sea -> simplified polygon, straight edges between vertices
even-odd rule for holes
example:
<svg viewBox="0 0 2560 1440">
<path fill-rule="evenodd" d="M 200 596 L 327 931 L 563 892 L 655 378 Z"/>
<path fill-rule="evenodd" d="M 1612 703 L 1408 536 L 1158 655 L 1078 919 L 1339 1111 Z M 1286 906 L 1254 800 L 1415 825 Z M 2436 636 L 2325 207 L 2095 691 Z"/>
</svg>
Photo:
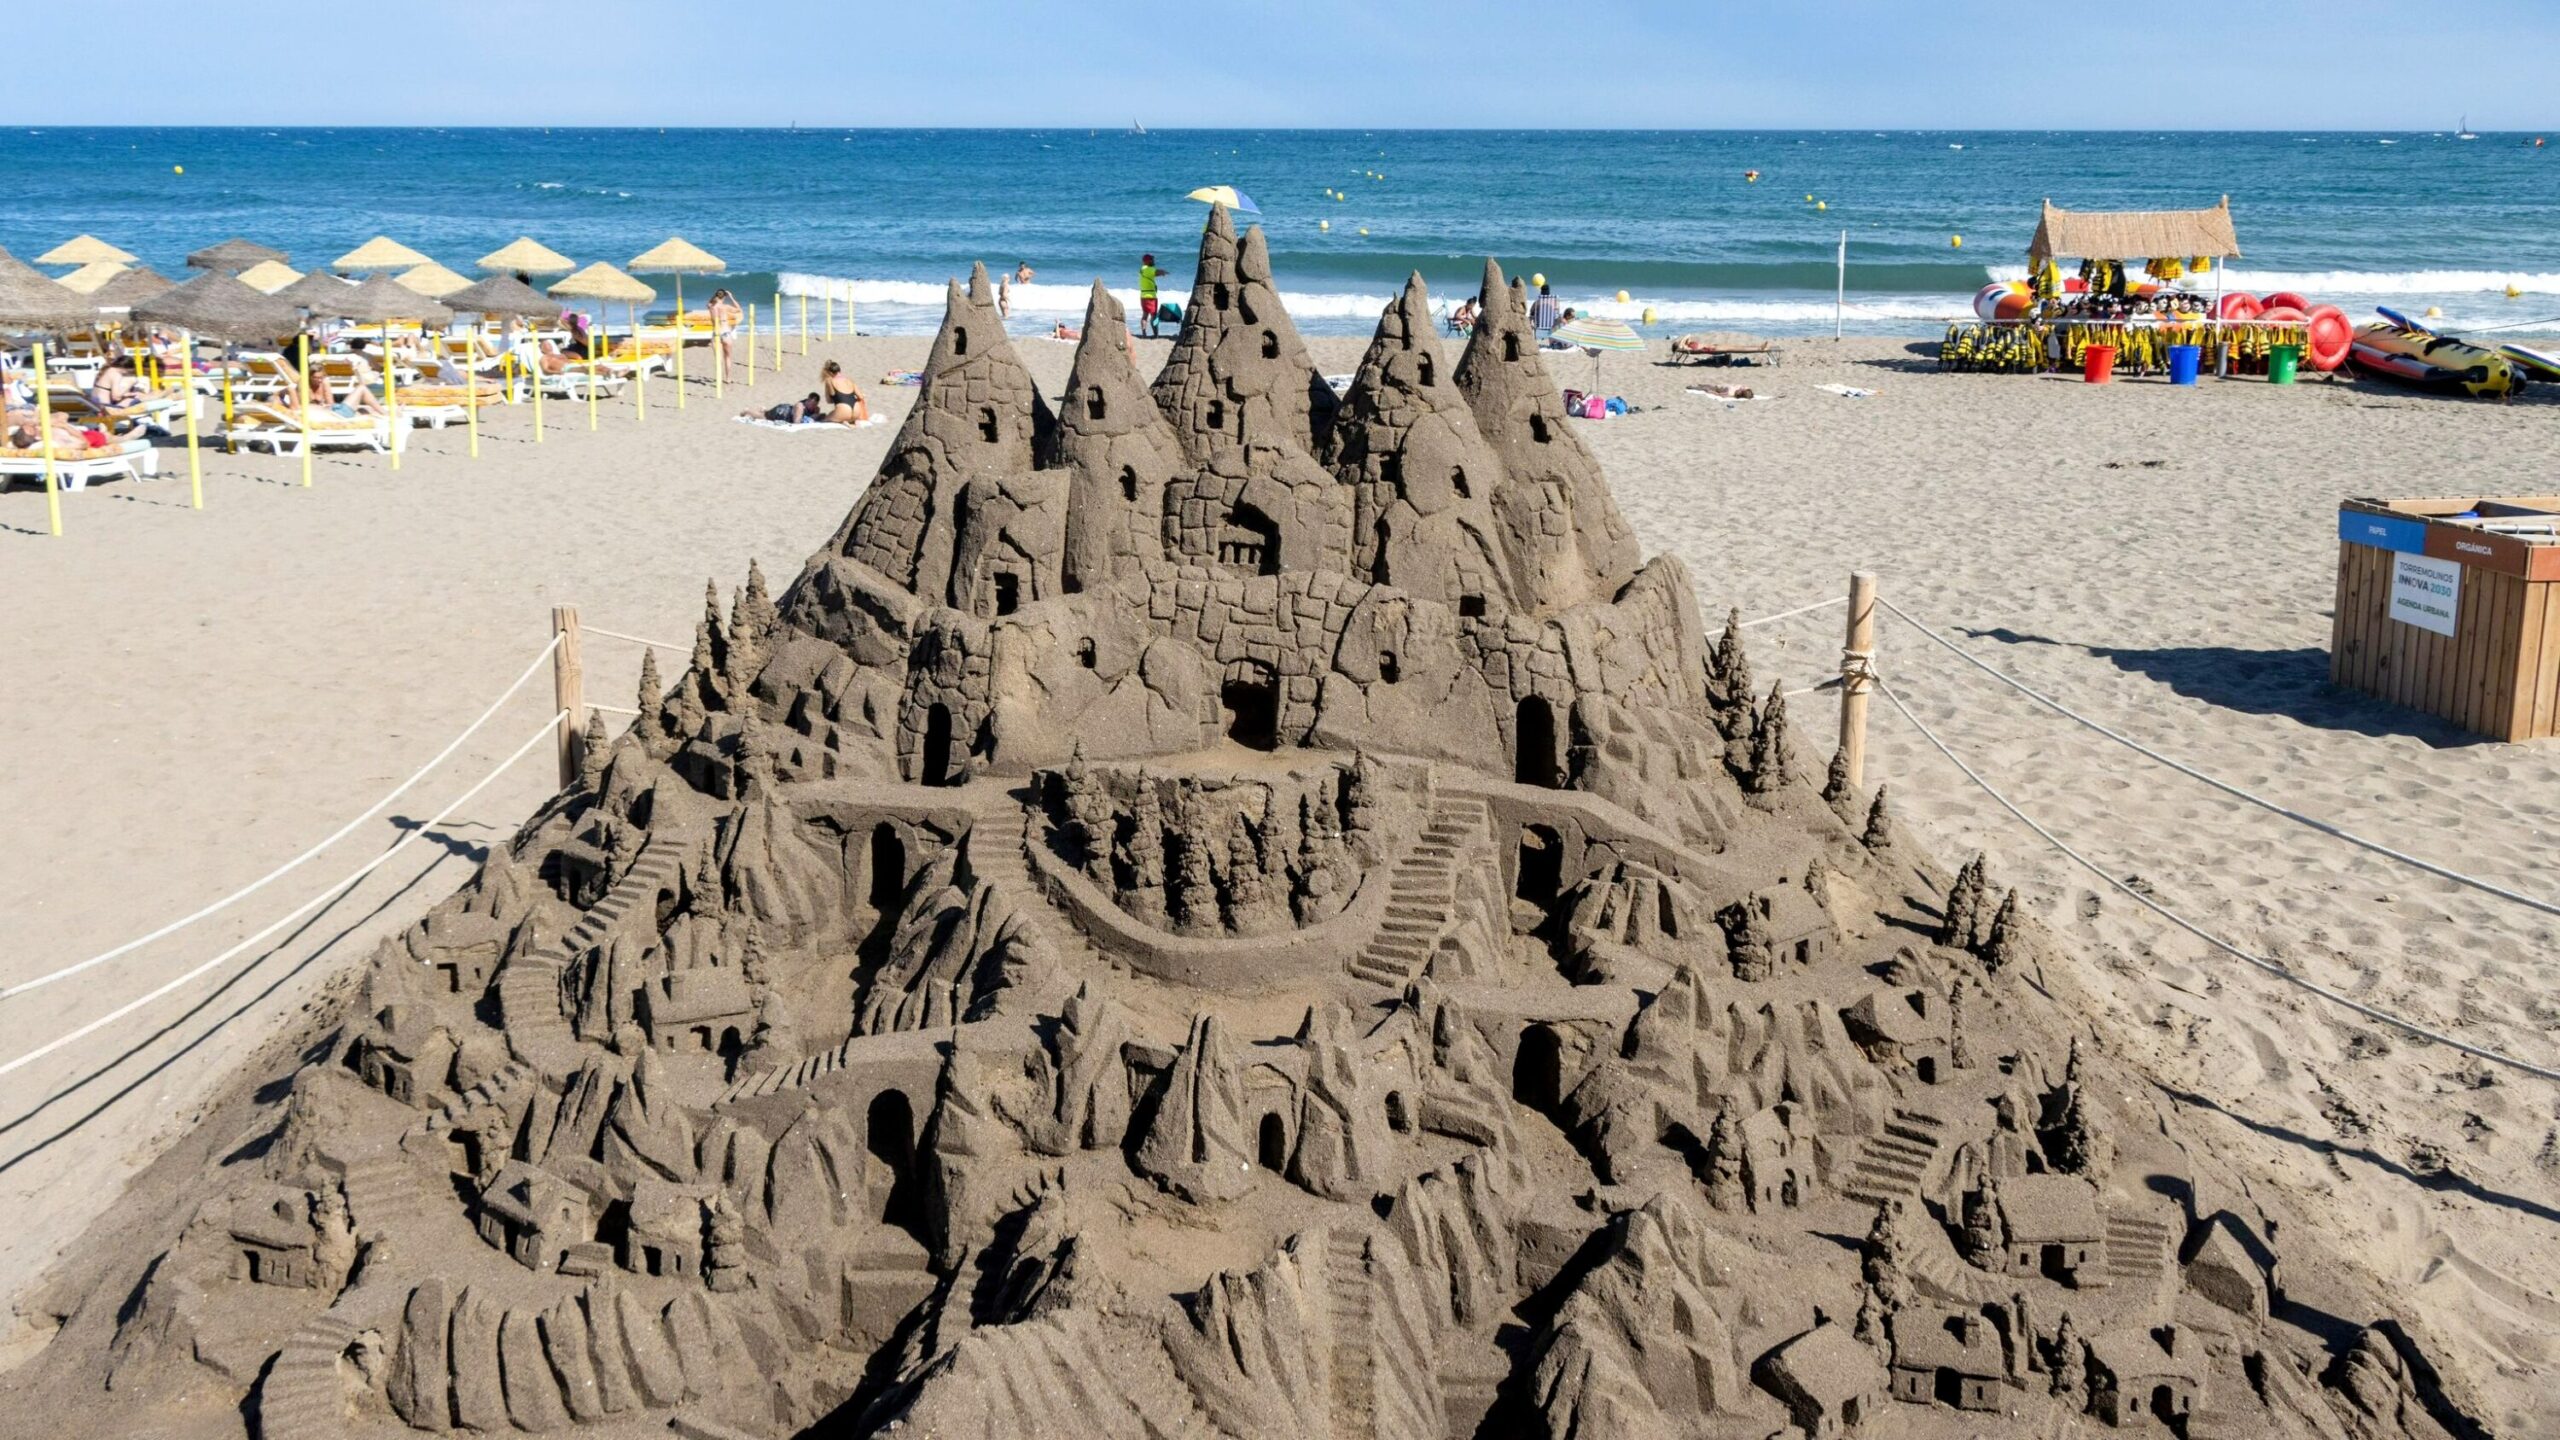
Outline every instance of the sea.
<svg viewBox="0 0 2560 1440">
<path fill-rule="evenodd" d="M 1256 204 L 1290 311 L 1307 333 L 1365 334 L 1408 273 L 1419 271 L 1444 305 L 1475 289 L 1486 255 L 1515 275 L 1544 277 L 1564 303 L 1665 331 L 1927 335 L 1966 315 L 1986 282 L 2022 276 L 2041 200 L 2081 209 L 2201 208 L 2229 195 L 2244 255 L 2222 267 L 2226 287 L 2295 291 L 2364 318 L 2376 304 L 2440 314 L 2446 329 L 2531 328 L 2560 316 L 2560 151 L 2530 134 L 2407 132 L 1156 130 L 1130 127 L 1037 130 L 20 128 L 0 132 L 0 245 L 28 259 L 78 232 L 95 233 L 175 277 L 187 252 L 236 234 L 286 250 L 302 269 L 385 233 L 469 275 L 475 258 L 524 233 L 579 261 L 624 261 L 674 233 L 713 251 L 733 273 L 684 281 L 688 304 L 719 283 L 764 306 L 778 294 L 851 300 L 864 333 L 928 332 L 938 321 L 947 280 L 978 262 L 1035 269 L 1013 296 L 1013 328 L 1031 334 L 1080 318 L 1095 277 L 1132 301 L 1141 254 L 1157 256 L 1170 297 L 1186 294 L 1205 208 L 1189 191 L 1230 184 Z M 673 278 L 643 275 L 671 301 Z"/>
</svg>

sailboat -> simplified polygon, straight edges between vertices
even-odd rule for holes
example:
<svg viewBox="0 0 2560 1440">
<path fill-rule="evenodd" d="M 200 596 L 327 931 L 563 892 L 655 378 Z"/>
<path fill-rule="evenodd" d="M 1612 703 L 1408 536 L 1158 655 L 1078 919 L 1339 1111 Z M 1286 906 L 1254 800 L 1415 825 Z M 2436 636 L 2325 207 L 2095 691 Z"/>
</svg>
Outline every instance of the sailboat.
<svg viewBox="0 0 2560 1440">
<path fill-rule="evenodd" d="M 2457 141 L 2476 141 L 2479 137 L 2468 128 L 2467 114 L 2462 117 L 2456 137 Z"/>
<path fill-rule="evenodd" d="M 1148 133 L 1142 124 L 1133 119 L 1132 125 L 1127 133 L 1132 136 L 1144 136 Z"/>
</svg>

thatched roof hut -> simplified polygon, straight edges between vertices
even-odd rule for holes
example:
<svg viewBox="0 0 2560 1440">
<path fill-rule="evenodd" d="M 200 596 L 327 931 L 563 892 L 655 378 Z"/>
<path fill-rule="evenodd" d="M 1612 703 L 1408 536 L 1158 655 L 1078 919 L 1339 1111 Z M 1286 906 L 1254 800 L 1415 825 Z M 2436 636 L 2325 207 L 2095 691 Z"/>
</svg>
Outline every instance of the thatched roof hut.
<svg viewBox="0 0 2560 1440">
<path fill-rule="evenodd" d="M 333 265 L 340 270 L 368 270 L 405 269 L 429 263 L 432 258 L 386 236 L 379 235 L 334 261 Z"/>
<path fill-rule="evenodd" d="M 79 294 L 88 295 L 94 294 L 104 285 L 127 268 L 122 262 L 100 259 L 84 263 L 69 274 L 59 277 L 56 283 Z"/>
<path fill-rule="evenodd" d="M 197 278 L 132 305 L 132 316 L 138 322 L 191 332 L 196 336 L 220 341 L 271 344 L 298 331 L 302 319 L 294 306 L 253 289 L 229 273 L 211 269 Z"/>
<path fill-rule="evenodd" d="M 260 261 L 237 274 L 240 280 L 263 294 L 275 294 L 303 278 L 301 273 L 278 261 Z"/>
<path fill-rule="evenodd" d="M 0 330 L 55 330 L 86 326 L 96 320 L 91 302 L 0 249 Z"/>
<path fill-rule="evenodd" d="M 566 273 L 576 268 L 575 261 L 528 237 L 520 237 L 500 249 L 480 258 L 476 266 L 484 271 L 519 272 L 530 275 Z"/>
<path fill-rule="evenodd" d="M 88 234 L 82 234 L 37 257 L 35 263 L 45 265 L 86 266 L 102 261 L 123 265 L 130 264 L 138 258 L 131 253 Z"/>
<path fill-rule="evenodd" d="M 545 296 L 511 275 L 502 274 L 488 278 L 441 298 L 455 312 L 536 318 L 557 317 L 561 308 L 560 303 Z"/>
<path fill-rule="evenodd" d="M 286 252 L 236 237 L 189 254 L 185 261 L 187 267 L 221 272 L 235 275 L 263 262 L 286 263 L 289 258 Z"/>
<path fill-rule="evenodd" d="M 667 240 L 629 261 L 631 270 L 667 273 L 722 273 L 727 269 L 726 262 L 680 237 L 670 236 Z"/>
<path fill-rule="evenodd" d="M 91 303 L 101 309 L 128 309 L 136 304 L 174 288 L 175 283 L 146 266 L 123 268 L 91 294 Z"/>
<path fill-rule="evenodd" d="M 2226 194 L 2215 208 L 2183 211 L 2076 212 L 2059 209 L 2047 198 L 2028 252 L 2030 266 L 2042 264 L 2047 258 L 2072 257 L 2123 261 L 2159 257 L 2234 257 L 2240 255 Z"/>
</svg>

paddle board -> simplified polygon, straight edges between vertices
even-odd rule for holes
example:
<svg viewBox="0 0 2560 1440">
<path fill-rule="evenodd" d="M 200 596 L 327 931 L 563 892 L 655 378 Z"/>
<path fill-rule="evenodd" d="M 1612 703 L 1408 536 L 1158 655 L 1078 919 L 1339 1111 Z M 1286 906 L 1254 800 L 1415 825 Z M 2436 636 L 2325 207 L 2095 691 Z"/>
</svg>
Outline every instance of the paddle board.
<svg viewBox="0 0 2560 1440">
<path fill-rule="evenodd" d="M 2500 347 L 2500 353 L 2538 379 L 2548 382 L 2560 382 L 2560 357 L 2548 352 L 2517 344 L 2508 344 Z"/>
<path fill-rule="evenodd" d="M 2432 328 L 2419 321 L 2411 319 L 2392 309 L 2385 307 L 2376 307 L 2377 313 L 2393 325 L 2401 329 L 2423 334 L 2432 335 L 2436 333 Z"/>
</svg>

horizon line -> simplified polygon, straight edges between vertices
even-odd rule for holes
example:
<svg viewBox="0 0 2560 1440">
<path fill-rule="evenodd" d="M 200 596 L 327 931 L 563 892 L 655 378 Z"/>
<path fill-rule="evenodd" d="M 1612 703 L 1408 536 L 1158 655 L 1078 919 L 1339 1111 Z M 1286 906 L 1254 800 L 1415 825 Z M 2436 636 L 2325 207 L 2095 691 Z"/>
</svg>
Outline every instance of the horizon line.
<svg viewBox="0 0 2560 1440">
<path fill-rule="evenodd" d="M 2255 134 L 2532 135 L 2545 132 L 2530 128 L 2458 132 L 2454 128 L 2146 125 L 2132 126 L 1861 125 L 1793 126 L 1699 125 L 1695 126 L 1309 125 L 1168 125 L 1145 130 L 1144 135 L 1271 133 L 1310 134 L 1466 134 L 1505 133 L 1568 134 L 1840 134 L 1866 133 L 2019 135 L 2034 134 Z M 488 124 L 230 122 L 92 123 L 75 121 L 41 123 L 0 121 L 0 128 L 32 132 L 70 130 L 127 132 L 165 130 L 349 132 L 375 130 L 484 132 L 653 131 L 660 133 L 744 133 L 814 131 L 869 133 L 1039 133 L 1080 129 L 1132 138 L 1120 123 L 881 125 L 825 122 L 714 126 L 608 122 Z"/>
</svg>

